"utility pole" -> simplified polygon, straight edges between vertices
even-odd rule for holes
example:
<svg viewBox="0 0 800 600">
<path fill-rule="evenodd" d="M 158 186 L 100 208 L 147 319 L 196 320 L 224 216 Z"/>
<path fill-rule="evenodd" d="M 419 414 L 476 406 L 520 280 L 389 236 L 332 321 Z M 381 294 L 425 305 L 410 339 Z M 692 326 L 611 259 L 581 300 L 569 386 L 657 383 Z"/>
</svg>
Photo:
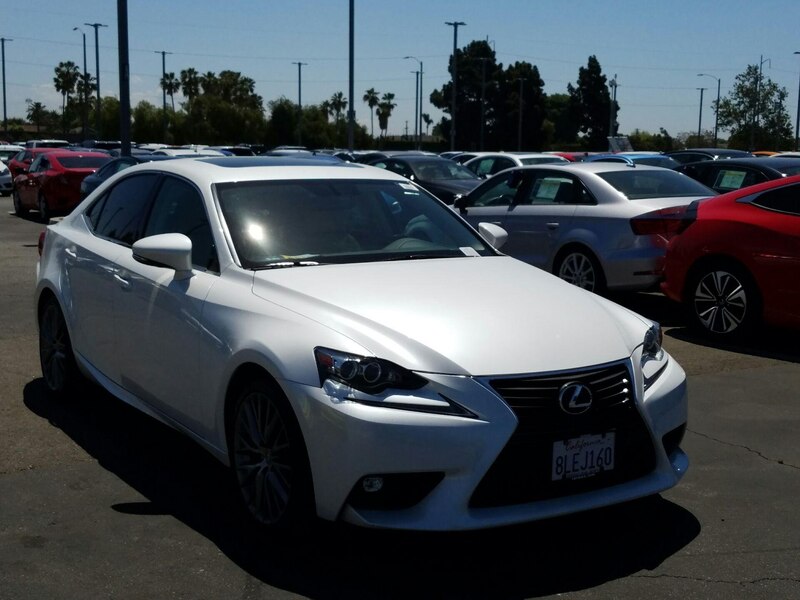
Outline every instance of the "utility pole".
<svg viewBox="0 0 800 600">
<path fill-rule="evenodd" d="M 127 0 L 117 0 L 118 44 L 119 85 L 120 95 L 120 130 L 121 156 L 131 156 L 130 83 L 129 52 L 128 19 Z"/>
<path fill-rule="evenodd" d="M 355 99 L 354 90 L 354 0 L 349 0 L 349 98 L 348 121 L 347 131 L 348 143 L 348 150 L 352 153 L 354 146 L 355 115 L 354 104 Z"/>
<path fill-rule="evenodd" d="M 698 126 L 697 139 L 698 137 L 697 145 L 701 145 L 700 141 L 701 137 L 702 110 L 703 106 L 703 100 L 704 90 L 708 88 L 699 87 L 700 95 L 699 117 Z"/>
<path fill-rule="evenodd" d="M 166 93 L 165 78 L 166 80 L 165 59 L 166 54 L 173 54 L 170 52 L 165 51 L 153 51 L 157 54 L 161 54 L 162 58 L 162 76 L 161 80 L 162 94 L 162 123 L 163 121 L 162 130 L 162 140 L 165 144 L 167 140 L 167 131 L 168 127 L 167 118 Z"/>
<path fill-rule="evenodd" d="M 486 73 L 486 61 L 490 59 L 486 57 L 482 57 L 478 59 L 481 61 L 481 94 L 480 117 L 480 129 L 479 150 L 484 151 L 484 139 L 485 117 L 485 91 L 486 83 L 485 79 Z"/>
<path fill-rule="evenodd" d="M 301 131 L 302 127 L 302 83 L 301 72 L 302 66 L 307 65 L 307 63 L 301 62 L 294 62 L 291 64 L 296 64 L 298 67 L 298 112 L 297 135 L 297 144 L 302 146 L 302 135 Z"/>
<path fill-rule="evenodd" d="M 88 90 L 89 80 L 87 70 L 86 36 L 81 28 L 76 26 L 72 30 L 80 32 L 82 36 L 83 48 L 83 86 L 81 92 L 82 116 L 82 139 L 85 141 L 88 127 L 88 116 L 87 112 L 88 102 Z"/>
<path fill-rule="evenodd" d="M 415 60 L 419 63 L 418 106 L 416 110 L 418 114 L 419 124 L 419 134 L 417 140 L 417 150 L 421 150 L 422 138 L 422 124 L 423 102 L 423 62 L 414 56 L 405 56 L 404 59 L 411 59 Z"/>
<path fill-rule="evenodd" d="M 3 130 L 6 134 L 8 130 L 7 123 L 7 112 L 6 89 L 5 66 L 5 43 L 13 41 L 12 39 L 6 38 L 0 38 L 0 50 L 2 61 L 2 85 L 3 107 Z"/>
<path fill-rule="evenodd" d="M 751 136 L 750 151 L 755 150 L 755 133 L 760 121 L 760 106 L 761 102 L 760 95 L 760 84 L 762 73 L 762 68 L 764 63 L 767 62 L 771 65 L 771 58 L 763 59 L 763 55 L 761 55 L 757 74 L 756 87 L 755 110 L 752 129 L 751 130 Z"/>
<path fill-rule="evenodd" d="M 450 150 L 455 151 L 456 117 L 457 80 L 457 32 L 459 26 L 465 26 L 466 23 L 458 21 L 453 22 L 446 22 L 445 24 L 453 27 L 453 52 L 452 59 L 453 63 L 452 67 L 452 93 L 451 116 L 450 141 Z"/>
<path fill-rule="evenodd" d="M 419 103 L 418 104 L 419 86 L 419 71 L 412 71 L 415 76 L 415 90 L 414 125 L 414 135 L 415 143 L 418 139 L 419 129 L 419 124 L 420 118 L 418 113 L 418 109 Z"/>
<path fill-rule="evenodd" d="M 518 113 L 519 111 L 518 120 L 518 151 L 522 151 L 522 132 L 523 98 L 523 84 L 526 78 L 519 78 L 519 106 Z"/>
<path fill-rule="evenodd" d="M 698 76 L 704 76 L 714 78 L 717 82 L 717 95 L 715 115 L 714 138 L 714 147 L 718 147 L 718 117 L 720 101 L 720 95 L 721 79 L 713 75 L 706 74 L 701 72 Z"/>
<path fill-rule="evenodd" d="M 616 78 L 617 78 L 617 74 L 615 74 L 613 79 L 609 83 L 609 85 L 612 89 L 610 107 L 610 111 L 609 134 L 613 138 L 616 134 L 616 128 L 615 124 L 616 120 L 616 92 L 618 85 Z"/>
<path fill-rule="evenodd" d="M 99 40 L 98 29 L 101 27 L 107 27 L 107 25 L 98 23 L 84 23 L 84 25 L 93 27 L 95 31 L 96 65 L 96 91 L 97 95 L 96 118 L 96 139 L 102 139 L 101 134 L 101 102 L 100 79 L 99 54 Z"/>
</svg>

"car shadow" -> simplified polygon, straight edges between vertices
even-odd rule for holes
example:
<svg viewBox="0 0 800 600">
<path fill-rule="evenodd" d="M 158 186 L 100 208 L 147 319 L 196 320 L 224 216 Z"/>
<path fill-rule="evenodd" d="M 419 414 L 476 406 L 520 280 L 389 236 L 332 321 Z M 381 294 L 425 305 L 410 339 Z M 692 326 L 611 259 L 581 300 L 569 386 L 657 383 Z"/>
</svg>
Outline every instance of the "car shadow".
<svg viewBox="0 0 800 600">
<path fill-rule="evenodd" d="M 665 329 L 665 335 L 695 345 L 737 353 L 792 362 L 800 364 L 800 346 L 797 342 L 797 332 L 785 329 L 764 326 L 742 340 L 718 341 L 687 325 L 687 318 L 681 306 L 659 293 L 618 293 L 613 295 L 609 295 L 609 299 L 661 324 Z"/>
<path fill-rule="evenodd" d="M 518 598 L 553 594 L 589 588 L 656 567 L 691 542 L 700 533 L 700 523 L 689 511 L 659 496 L 602 509 L 520 526 L 459 533 L 423 533 L 366 529 L 340 524 L 317 522 L 312 528 L 292 535 L 267 533 L 253 526 L 239 505 L 230 471 L 186 437 L 91 386 L 71 400 L 63 402 L 51 396 L 40 378 L 24 386 L 24 401 L 29 410 L 59 428 L 105 468 L 148 499 L 143 502 L 114 504 L 109 509 L 136 516 L 170 515 L 213 542 L 232 562 L 265 584 L 312 598 Z"/>
</svg>

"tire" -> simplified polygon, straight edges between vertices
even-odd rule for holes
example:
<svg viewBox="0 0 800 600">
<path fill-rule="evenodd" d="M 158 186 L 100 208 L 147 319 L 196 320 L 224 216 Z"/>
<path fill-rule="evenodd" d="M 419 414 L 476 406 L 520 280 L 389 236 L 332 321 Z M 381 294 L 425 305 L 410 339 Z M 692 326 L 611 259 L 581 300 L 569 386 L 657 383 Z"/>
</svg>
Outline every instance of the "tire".
<svg viewBox="0 0 800 600">
<path fill-rule="evenodd" d="M 38 210 L 41 220 L 46 223 L 50 222 L 51 213 L 48 207 L 46 199 L 44 195 L 40 192 L 38 196 Z"/>
<path fill-rule="evenodd" d="M 605 292 L 605 279 L 601 267 L 595 257 L 583 250 L 577 249 L 571 249 L 560 254 L 555 263 L 553 273 L 563 280 L 586 290 L 599 294 Z"/>
<path fill-rule="evenodd" d="M 39 349 L 40 361 L 43 378 L 50 392 L 59 395 L 65 395 L 75 390 L 81 378 L 75 359 L 67 326 L 61 309 L 57 301 L 51 297 L 43 305 L 39 314 Z"/>
<path fill-rule="evenodd" d="M 279 389 L 264 379 L 256 379 L 242 389 L 236 401 L 230 437 L 230 460 L 242 502 L 252 518 L 259 524 L 267 529 L 286 530 L 307 526 L 311 522 L 313 499 L 309 463 L 303 437 L 289 403 Z"/>
<path fill-rule="evenodd" d="M 761 304 L 759 292 L 751 276 L 742 268 L 735 264 L 717 263 L 704 266 L 691 277 L 687 289 L 686 303 L 693 326 L 705 334 L 718 339 L 735 339 L 751 333 L 760 319 L 761 311 Z"/>
<path fill-rule="evenodd" d="M 13 204 L 16 215 L 22 217 L 27 215 L 29 211 L 22 206 L 22 202 L 17 189 L 15 188 L 12 193 L 13 199 Z"/>
</svg>

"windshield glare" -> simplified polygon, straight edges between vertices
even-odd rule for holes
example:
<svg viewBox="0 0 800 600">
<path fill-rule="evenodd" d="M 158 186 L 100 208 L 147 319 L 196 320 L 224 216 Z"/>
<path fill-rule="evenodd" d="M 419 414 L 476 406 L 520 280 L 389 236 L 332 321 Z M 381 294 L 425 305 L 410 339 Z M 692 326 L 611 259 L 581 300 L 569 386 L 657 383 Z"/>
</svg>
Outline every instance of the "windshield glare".
<svg viewBox="0 0 800 600">
<path fill-rule="evenodd" d="M 245 268 L 285 267 L 288 262 L 301 266 L 311 263 L 349 263 L 387 260 L 495 255 L 495 251 L 481 240 L 452 210 L 413 184 L 392 181 L 350 180 L 284 180 L 216 184 L 215 191 L 238 257 Z"/>
<path fill-rule="evenodd" d="M 622 171 L 599 172 L 597 175 L 623 194 L 630 200 L 667 197 L 684 197 L 717 195 L 714 191 L 693 179 L 677 172 L 665 169 L 642 170 L 633 168 Z"/>
</svg>

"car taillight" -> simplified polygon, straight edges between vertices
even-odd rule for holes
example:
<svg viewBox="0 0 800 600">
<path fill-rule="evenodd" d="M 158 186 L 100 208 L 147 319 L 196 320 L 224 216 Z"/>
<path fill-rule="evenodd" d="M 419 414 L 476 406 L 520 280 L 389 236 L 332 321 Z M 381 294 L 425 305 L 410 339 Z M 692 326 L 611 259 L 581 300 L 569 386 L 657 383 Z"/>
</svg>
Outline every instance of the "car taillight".
<svg viewBox="0 0 800 600">
<path fill-rule="evenodd" d="M 37 247 L 38 247 L 38 254 L 40 258 L 42 256 L 47 230 L 43 230 L 39 235 Z"/>
<path fill-rule="evenodd" d="M 697 218 L 697 207 L 700 201 L 695 201 L 687 206 L 676 206 L 657 210 L 632 218 L 630 222 L 634 235 L 661 235 L 667 237 L 671 237 L 680 233 L 690 226 Z"/>
</svg>

